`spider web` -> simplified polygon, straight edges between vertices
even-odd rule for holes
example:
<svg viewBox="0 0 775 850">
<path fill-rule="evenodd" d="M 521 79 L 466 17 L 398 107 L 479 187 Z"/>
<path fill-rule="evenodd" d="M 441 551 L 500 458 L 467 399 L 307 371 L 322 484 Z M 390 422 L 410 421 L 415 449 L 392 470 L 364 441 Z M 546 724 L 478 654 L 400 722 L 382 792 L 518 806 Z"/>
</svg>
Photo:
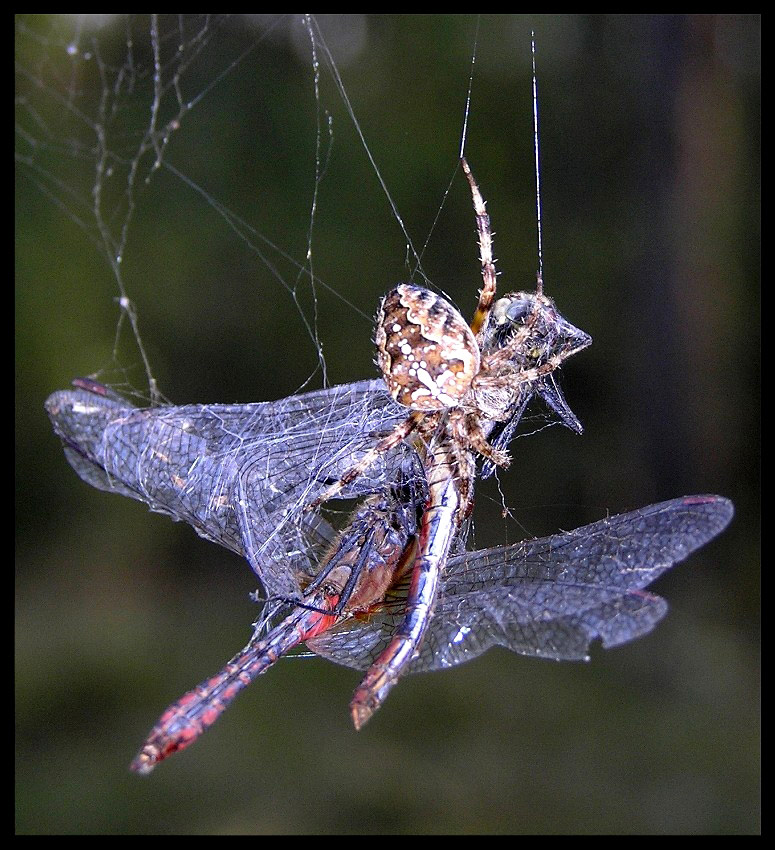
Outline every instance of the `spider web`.
<svg viewBox="0 0 775 850">
<path fill-rule="evenodd" d="M 448 162 L 448 176 L 435 183 L 430 200 L 411 186 L 423 209 L 421 224 L 406 225 L 401 213 L 408 205 L 395 171 L 383 174 L 380 167 L 391 144 L 390 121 L 402 115 L 401 105 L 378 126 L 368 123 L 368 86 L 346 72 L 349 62 L 375 48 L 365 29 L 376 25 L 358 16 L 150 16 L 24 16 L 16 20 L 16 159 L 19 182 L 24 181 L 99 260 L 86 303 L 92 334 L 97 317 L 112 309 L 100 326 L 114 331 L 102 347 L 91 346 L 84 370 L 142 404 L 167 402 L 161 386 L 181 401 L 180 374 L 248 372 L 284 358 L 270 378 L 292 377 L 249 392 L 248 400 L 287 396 L 296 391 L 370 376 L 372 317 L 380 296 L 399 280 L 415 280 L 434 287 L 422 267 L 438 269 L 437 255 L 445 246 L 445 205 L 472 115 L 478 22 L 471 17 L 458 32 L 459 42 L 447 104 L 449 127 L 431 157 Z M 481 282 L 468 188 L 453 194 L 463 224 L 451 223 L 468 265 L 464 284 L 456 280 L 450 294 L 468 315 Z M 257 338 L 236 367 L 218 352 L 236 332 Z M 360 240 L 357 228 L 369 229 L 378 223 L 392 234 L 381 259 Z M 217 144 L 233 130 L 244 150 L 237 179 Z M 351 374 L 329 373 L 326 354 L 356 345 Z M 208 268 L 189 263 L 192 242 L 211 239 L 214 253 Z M 367 185 L 362 206 L 350 195 L 335 195 L 342 182 Z M 330 232 L 336 206 L 352 209 L 344 231 Z M 329 262 L 332 249 L 351 261 Z M 293 158 L 285 152 L 299 144 L 303 153 Z M 452 287 L 445 276 L 436 290 Z M 530 61 L 525 38 L 521 58 Z M 176 356 L 185 366 L 167 365 Z M 200 402 L 199 389 L 187 397 Z M 228 114 L 237 102 L 240 114 Z"/>
<path fill-rule="evenodd" d="M 337 123 L 349 125 L 388 202 L 387 207 L 408 247 L 406 265 L 420 270 L 420 260 L 363 135 L 329 43 L 343 32 L 310 17 L 144 16 L 20 16 L 16 22 L 16 159 L 19 179 L 66 224 L 74 225 L 81 242 L 99 259 L 96 292 L 90 304 L 96 315 L 105 304 L 115 309 L 109 353 L 87 363 L 90 374 L 142 405 L 168 403 L 158 376 L 158 335 L 177 325 L 200 281 L 189 281 L 188 292 L 167 298 L 165 274 L 173 275 L 181 262 L 174 258 L 166 269 L 155 243 L 168 232 L 170 214 L 159 195 L 187 196 L 181 215 L 188 215 L 191 207 L 246 261 L 255 291 L 229 292 L 229 283 L 221 284 L 220 302 L 256 296 L 294 325 L 294 356 L 304 357 L 309 371 L 298 378 L 298 388 L 330 384 L 319 324 L 319 291 L 325 293 L 328 310 L 333 305 L 348 319 L 361 319 L 362 338 L 370 348 L 373 301 L 350 300 L 344 287 L 329 286 L 315 268 L 318 201 L 329 168 Z M 269 194 L 275 215 L 265 216 L 239 206 L 218 172 L 217 145 L 202 151 L 202 131 L 229 130 L 217 112 L 219 98 L 225 102 L 249 79 L 256 90 L 245 102 L 245 110 L 254 110 L 253 161 L 268 153 L 262 136 L 273 133 L 273 121 L 262 115 L 279 62 L 299 75 L 295 95 L 303 105 L 293 141 L 304 145 L 306 172 L 292 217 L 303 225 L 289 238 L 275 191 Z M 373 406 L 372 426 L 395 420 Z M 345 31 L 358 34 L 358 17 L 340 22 Z M 261 180 L 246 181 L 248 193 L 262 196 Z M 350 426 L 351 439 L 360 433 L 357 415 Z M 187 334 L 171 333 L 184 346 Z M 396 250 L 399 265 L 404 252 Z"/>
<path fill-rule="evenodd" d="M 323 309 L 356 320 L 366 338 L 379 295 L 400 280 L 417 280 L 433 287 L 421 266 L 446 200 L 467 129 L 479 24 L 476 18 L 465 20 L 448 108 L 454 129 L 442 143 L 449 153 L 449 185 L 437 184 L 421 225 L 406 226 L 399 211 L 407 205 L 391 194 L 399 180 L 381 174 L 380 128 L 360 126 L 364 89 L 346 70 L 349 63 L 374 51 L 376 23 L 361 16 L 186 16 L 56 15 L 16 17 L 16 159 L 18 184 L 36 206 L 42 201 L 78 229 L 100 259 L 102 306 L 112 297 L 118 314 L 109 367 L 123 373 L 126 365 L 140 365 L 151 404 L 162 400 L 152 349 L 158 344 L 147 328 L 163 320 L 154 311 L 191 309 L 190 295 L 165 299 L 162 289 L 179 266 L 155 244 L 179 218 L 195 214 L 225 244 L 218 249 L 230 252 L 219 273 L 225 279 L 231 263 L 244 263 L 258 290 L 296 311 L 294 331 L 302 332 L 323 386 L 329 384 L 319 310 Z M 370 171 L 366 210 L 378 209 L 379 221 L 392 220 L 391 266 L 362 294 L 328 266 L 318 269 L 318 254 L 357 251 L 358 234 L 340 233 L 323 244 L 332 204 L 342 204 L 330 195 L 345 166 L 355 186 Z M 231 157 L 228 134 L 240 134 L 241 171 L 236 180 L 218 156 Z M 471 254 L 472 286 L 454 290 L 453 298 L 476 291 L 479 271 Z M 237 284 L 221 280 L 222 296 L 241 297 Z M 201 266 L 187 283 L 190 291 L 203 285 Z M 464 193 L 458 200 L 466 212 L 471 240 L 470 205 Z M 127 326 L 134 353 L 121 348 Z M 238 121 L 222 113 L 239 104 Z M 284 156 L 290 147 L 301 149 L 302 156 Z M 376 275 L 368 257 L 365 274 Z M 304 173 L 290 170 L 301 160 Z M 278 108 L 272 97 L 286 98 Z M 251 309 L 249 295 L 240 306 Z"/>
<path fill-rule="evenodd" d="M 234 21 L 226 16 L 142 16 L 51 16 L 16 19 L 16 161 L 24 178 L 31 181 L 45 198 L 77 225 L 105 260 L 115 280 L 119 316 L 113 355 L 116 362 L 123 324 L 128 322 L 144 371 L 152 404 L 162 399 L 140 328 L 137 302 L 132 298 L 123 267 L 126 252 L 133 248 L 138 205 L 144 203 L 151 183 L 163 167 L 199 195 L 253 250 L 253 254 L 297 302 L 309 337 L 315 341 L 324 375 L 325 365 L 314 322 L 305 315 L 298 290 L 304 282 L 315 292 L 311 244 L 314 219 L 314 198 L 310 215 L 309 244 L 306 261 L 299 263 L 246 223 L 176 165 L 169 148 L 189 118 L 233 74 L 264 41 L 292 23 L 282 17 L 242 20 L 242 38 L 228 51 L 225 44 L 235 32 Z M 282 255 L 299 269 L 295 280 L 282 276 L 262 247 Z M 315 191 L 320 177 L 320 130 L 318 126 Z M 201 66 L 209 66 L 203 83 Z"/>
<path fill-rule="evenodd" d="M 400 104 L 381 126 L 360 126 L 370 92 L 346 71 L 355 60 L 371 56 L 379 73 L 379 20 L 361 16 L 95 15 L 18 16 L 16 20 L 16 158 L 19 204 L 46 205 L 79 230 L 85 245 L 99 256 L 98 311 L 115 299 L 115 338 L 106 367 L 96 374 L 111 385 L 137 365 L 148 388 L 140 393 L 155 404 L 162 400 L 158 361 L 153 352 L 166 326 L 162 315 L 196 309 L 191 293 L 208 284 L 202 277 L 220 275 L 221 299 L 233 301 L 232 311 L 253 309 L 257 292 L 262 311 L 291 308 L 294 340 L 303 337 L 308 372 L 298 383 L 331 384 L 324 355 L 325 327 L 332 313 L 355 321 L 367 347 L 378 297 L 399 280 L 416 280 L 432 286 L 421 266 L 456 170 L 460 136 L 467 131 L 472 65 L 479 24 L 474 17 L 456 31 L 460 39 L 447 106 L 451 130 L 441 142 L 448 175 L 423 200 L 422 224 L 405 225 L 400 212 L 408 203 L 393 195 L 399 176 L 381 174 L 380 165 L 388 159 L 379 135 L 401 116 Z M 392 239 L 376 272 L 369 256 L 361 268 L 374 282 L 354 289 L 351 273 L 318 261 L 335 251 L 358 255 L 360 233 L 328 233 L 336 210 L 352 207 L 352 188 L 366 183 L 363 204 L 345 221 L 364 220 L 366 228 L 387 223 Z M 187 292 L 172 297 L 173 276 L 186 265 L 158 244 L 169 229 L 182 240 L 176 219 L 196 217 L 188 237 L 197 240 L 196 227 L 206 231 L 223 257 L 219 270 L 191 266 Z M 228 277 L 237 263 L 253 278 L 253 293 L 245 293 Z M 472 285 L 452 292 L 454 298 L 477 291 L 476 255 L 470 251 Z M 468 198 L 459 197 L 474 247 Z M 350 183 L 349 194 L 335 192 L 343 173 Z M 228 168 L 236 152 L 240 168 Z"/>
</svg>

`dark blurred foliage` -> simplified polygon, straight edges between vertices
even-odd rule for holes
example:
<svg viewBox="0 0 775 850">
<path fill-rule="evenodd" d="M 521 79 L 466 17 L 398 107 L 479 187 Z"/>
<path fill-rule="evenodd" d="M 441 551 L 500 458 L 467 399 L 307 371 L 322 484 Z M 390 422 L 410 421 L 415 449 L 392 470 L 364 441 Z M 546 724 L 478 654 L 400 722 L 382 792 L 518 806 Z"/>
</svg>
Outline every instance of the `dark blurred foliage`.
<svg viewBox="0 0 775 850">
<path fill-rule="evenodd" d="M 484 17 L 480 23 L 466 150 L 493 219 L 501 291 L 532 286 L 536 268 L 530 75 L 530 28 L 538 40 L 546 288 L 568 318 L 593 336 L 595 343 L 562 371 L 565 394 L 586 428 L 583 438 L 553 427 L 516 441 L 513 469 L 479 491 L 475 543 L 479 547 L 573 527 L 605 515 L 682 494 L 716 492 L 733 498 L 738 514 L 727 533 L 657 584 L 672 610 L 651 636 L 612 652 L 595 651 L 590 665 L 554 665 L 496 651 L 455 671 L 406 679 L 359 735 L 350 728 L 346 704 L 359 676 L 319 660 L 288 660 L 254 685 L 198 744 L 143 780 L 126 771 L 135 750 L 165 705 L 222 665 L 249 635 L 255 582 L 245 563 L 137 504 L 89 489 L 68 467 L 43 411 L 44 397 L 84 373 L 147 390 L 140 358 L 124 325 L 115 359 L 117 279 L 90 238 L 95 139 L 89 124 L 103 89 L 94 62 L 121 63 L 127 56 L 126 20 L 79 32 L 79 63 L 66 53 L 79 23 L 68 17 L 17 17 L 16 326 L 16 731 L 17 831 L 26 833 L 265 832 L 624 832 L 741 833 L 759 830 L 760 156 L 760 18 L 734 16 Z M 175 402 L 272 400 L 321 383 L 316 347 L 302 320 L 315 320 L 332 384 L 374 375 L 371 320 L 381 294 L 412 272 L 411 254 L 319 49 L 321 97 L 316 101 L 309 39 L 299 17 L 210 19 L 200 53 L 180 77 L 184 100 L 202 96 L 170 139 L 162 168 L 148 176 L 152 157 L 144 157 L 121 272 L 160 388 Z M 370 150 L 418 252 L 439 215 L 421 260 L 432 283 L 470 314 L 480 281 L 469 189 L 459 173 L 438 213 L 457 160 L 477 18 L 457 16 L 323 16 L 318 21 Z M 305 262 L 315 181 L 316 121 L 321 121 L 322 166 L 312 240 L 314 272 L 324 282 L 313 301 L 306 279 L 257 238 L 247 245 L 217 211 L 220 203 L 297 261 Z M 114 123 L 113 152 L 131 156 L 134 134 L 150 123 L 149 76 L 141 76 Z M 148 19 L 133 21 L 135 71 L 150 59 Z M 166 50 L 202 22 L 161 18 Z M 105 188 L 119 199 L 124 182 Z M 501 519 L 502 499 L 515 519 Z M 547 421 L 537 409 L 533 431 Z"/>
</svg>

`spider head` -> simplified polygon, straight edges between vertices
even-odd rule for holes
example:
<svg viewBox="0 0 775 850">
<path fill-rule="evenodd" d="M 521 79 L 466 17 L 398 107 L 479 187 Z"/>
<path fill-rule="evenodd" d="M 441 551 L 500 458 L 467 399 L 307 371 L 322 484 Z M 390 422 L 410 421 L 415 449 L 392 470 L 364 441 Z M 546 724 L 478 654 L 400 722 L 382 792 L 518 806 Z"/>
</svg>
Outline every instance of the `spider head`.
<svg viewBox="0 0 775 850">
<path fill-rule="evenodd" d="M 510 294 L 498 300 L 493 306 L 483 341 L 483 352 L 493 360 L 507 363 L 517 382 L 525 385 L 525 390 L 519 393 L 519 408 L 521 413 L 532 395 L 538 395 L 558 414 L 565 425 L 579 434 L 583 427 L 568 405 L 553 375 L 563 361 L 591 344 L 591 337 L 570 323 L 560 314 L 552 300 L 541 293 L 518 292 Z"/>
</svg>

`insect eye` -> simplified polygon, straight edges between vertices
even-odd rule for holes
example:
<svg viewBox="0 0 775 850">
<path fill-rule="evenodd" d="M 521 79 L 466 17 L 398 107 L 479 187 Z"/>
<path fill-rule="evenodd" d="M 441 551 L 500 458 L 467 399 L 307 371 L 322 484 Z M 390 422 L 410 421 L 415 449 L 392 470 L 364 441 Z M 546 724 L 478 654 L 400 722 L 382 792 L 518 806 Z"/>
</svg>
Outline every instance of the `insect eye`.
<svg viewBox="0 0 775 850">
<path fill-rule="evenodd" d="M 524 323 L 527 318 L 533 310 L 533 302 L 530 298 L 519 295 L 510 296 L 499 299 L 494 306 L 492 314 L 494 321 L 497 326 L 502 327 L 507 325 L 512 326 Z"/>
<path fill-rule="evenodd" d="M 523 323 L 532 310 L 532 303 L 525 299 L 514 299 L 509 302 L 504 311 L 505 318 L 512 324 Z"/>
</svg>

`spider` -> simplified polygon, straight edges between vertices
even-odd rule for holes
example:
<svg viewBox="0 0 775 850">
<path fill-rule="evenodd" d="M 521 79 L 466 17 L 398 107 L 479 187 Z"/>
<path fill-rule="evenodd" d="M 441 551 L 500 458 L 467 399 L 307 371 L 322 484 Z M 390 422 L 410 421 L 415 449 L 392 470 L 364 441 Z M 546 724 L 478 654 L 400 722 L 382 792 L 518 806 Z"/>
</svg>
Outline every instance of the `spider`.
<svg viewBox="0 0 775 850">
<path fill-rule="evenodd" d="M 332 498 L 364 472 L 381 453 L 389 451 L 410 437 L 417 448 L 446 441 L 454 456 L 455 472 L 466 512 L 470 511 L 475 471 L 472 457 L 478 454 L 492 465 L 507 469 L 511 460 L 505 448 L 529 400 L 538 394 L 571 430 L 581 434 L 583 428 L 569 407 L 552 374 L 567 358 L 591 344 L 591 337 L 564 319 L 544 292 L 542 278 L 538 275 L 536 293 L 514 292 L 496 301 L 496 274 L 492 250 L 492 233 L 486 205 L 466 159 L 460 163 L 470 186 L 477 224 L 483 285 L 470 327 L 447 299 L 424 288 L 405 283 L 397 285 L 382 301 L 376 323 L 377 360 L 391 397 L 411 411 L 406 420 L 380 441 L 310 505 L 314 507 Z M 494 431 L 497 435 L 494 443 L 487 440 Z"/>
<path fill-rule="evenodd" d="M 592 338 L 565 320 L 544 292 L 540 273 L 536 293 L 516 292 L 496 301 L 496 274 L 492 251 L 492 234 L 486 206 L 467 161 L 460 161 L 470 187 L 477 224 L 483 285 L 470 327 L 449 301 L 429 290 L 409 284 L 400 284 L 385 297 L 378 312 L 376 331 L 377 359 L 391 397 L 411 411 L 405 421 L 373 446 L 362 459 L 308 507 L 312 508 L 332 498 L 364 472 L 383 453 L 391 450 L 410 437 L 422 460 L 427 484 L 427 497 L 419 535 L 419 543 L 403 620 L 384 649 L 375 659 L 350 703 L 355 728 L 360 728 L 378 708 L 418 650 L 431 617 L 442 572 L 458 531 L 472 510 L 476 455 L 484 457 L 486 466 L 507 468 L 511 460 L 505 448 L 532 395 L 540 395 L 570 429 L 580 433 L 582 429 L 552 376 L 566 359 L 589 345 Z"/>
</svg>

